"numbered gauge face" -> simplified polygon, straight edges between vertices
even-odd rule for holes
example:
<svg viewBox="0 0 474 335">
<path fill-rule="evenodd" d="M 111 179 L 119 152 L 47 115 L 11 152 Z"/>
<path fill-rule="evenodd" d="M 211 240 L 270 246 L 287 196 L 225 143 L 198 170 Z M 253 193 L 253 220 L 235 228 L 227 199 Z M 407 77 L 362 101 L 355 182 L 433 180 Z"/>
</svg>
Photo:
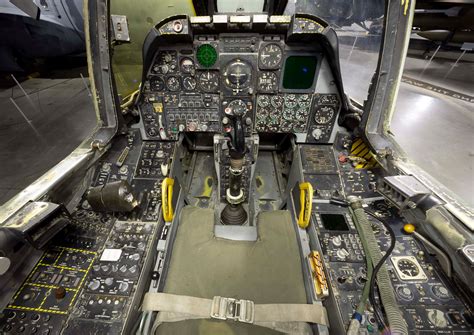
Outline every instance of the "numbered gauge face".
<svg viewBox="0 0 474 335">
<path fill-rule="evenodd" d="M 161 91 L 165 88 L 165 84 L 163 79 L 160 77 L 155 76 L 150 78 L 150 89 L 153 91 Z"/>
<path fill-rule="evenodd" d="M 288 120 L 293 120 L 295 117 L 295 115 L 292 109 L 284 109 L 282 115 L 283 119 Z"/>
<path fill-rule="evenodd" d="M 225 84 L 229 87 L 237 90 L 246 88 L 250 85 L 252 74 L 252 68 L 250 64 L 244 61 L 236 59 L 229 62 L 226 67 L 224 73 Z"/>
<path fill-rule="evenodd" d="M 285 106 L 288 108 L 295 108 L 297 105 L 297 100 L 295 95 L 293 94 L 288 94 L 290 95 L 286 95 L 285 100 Z"/>
<path fill-rule="evenodd" d="M 270 105 L 270 97 L 267 95 L 260 95 L 259 97 L 258 95 L 258 99 L 257 103 L 259 107 L 264 108 Z"/>
<path fill-rule="evenodd" d="M 278 90 L 278 79 L 277 75 L 273 72 L 262 72 L 259 74 L 258 81 L 258 88 L 260 92 L 268 93 L 272 93 Z"/>
<path fill-rule="evenodd" d="M 293 123 L 289 121 L 283 121 L 280 126 L 282 132 L 291 132 L 293 128 Z"/>
<path fill-rule="evenodd" d="M 278 108 L 277 109 L 282 107 L 283 103 L 284 100 L 282 96 L 276 95 L 271 98 L 271 104 L 274 108 Z"/>
<path fill-rule="evenodd" d="M 188 91 L 196 90 L 195 89 L 197 85 L 197 83 L 196 81 L 193 77 L 188 76 L 183 78 L 183 88 Z"/>
<path fill-rule="evenodd" d="M 178 91 L 180 88 L 180 82 L 178 77 L 176 76 L 169 76 L 166 81 L 166 87 L 171 91 Z"/>
<path fill-rule="evenodd" d="M 157 56 L 155 63 L 155 64 L 152 69 L 152 73 L 164 74 L 176 72 L 177 68 L 177 51 L 173 51 L 169 50 L 171 51 L 160 51 Z"/>
<path fill-rule="evenodd" d="M 279 45 L 275 44 L 268 44 L 261 49 L 259 57 L 260 67 L 264 69 L 278 69 L 282 61 L 283 55 L 282 49 Z"/>
<path fill-rule="evenodd" d="M 335 113 L 335 108 L 331 106 L 321 106 L 316 109 L 316 111 L 314 117 L 315 122 L 319 124 L 326 124 L 330 122 L 333 117 Z"/>
<path fill-rule="evenodd" d="M 231 115 L 244 116 L 247 111 L 247 107 L 246 103 L 242 100 L 238 99 L 231 101 L 225 109 L 225 113 Z"/>
<path fill-rule="evenodd" d="M 199 72 L 197 75 L 198 80 L 198 84 L 201 89 L 206 92 L 214 92 L 218 89 L 219 83 L 219 77 L 218 72 L 212 71 L 205 71 L 203 72 Z"/>
<path fill-rule="evenodd" d="M 303 94 L 298 97 L 298 103 L 300 106 L 301 107 L 309 107 L 311 103 L 311 96 L 308 94 Z"/>
<path fill-rule="evenodd" d="M 306 108 L 301 108 L 296 111 L 296 119 L 302 121 L 306 120 L 309 113 L 308 109 Z"/>
<path fill-rule="evenodd" d="M 193 73 L 195 68 L 195 66 L 194 62 L 191 58 L 187 57 L 183 58 L 182 58 L 180 63 L 181 71 L 184 73 Z"/>
<path fill-rule="evenodd" d="M 418 276 L 419 272 L 418 266 L 412 261 L 408 259 L 403 259 L 398 262 L 398 267 L 400 271 L 400 272 L 409 277 L 414 277 Z"/>
</svg>

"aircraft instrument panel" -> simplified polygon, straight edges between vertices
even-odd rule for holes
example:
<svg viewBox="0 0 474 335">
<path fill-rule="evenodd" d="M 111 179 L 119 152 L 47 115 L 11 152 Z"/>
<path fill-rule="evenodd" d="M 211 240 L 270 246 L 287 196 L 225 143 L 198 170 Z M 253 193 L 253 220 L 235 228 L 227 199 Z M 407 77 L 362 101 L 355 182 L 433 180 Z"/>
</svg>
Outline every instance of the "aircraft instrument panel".
<svg viewBox="0 0 474 335">
<path fill-rule="evenodd" d="M 331 137 L 341 106 L 340 97 L 327 61 L 320 47 L 316 44 L 310 45 L 301 42 L 287 43 L 285 34 L 272 34 L 222 33 L 209 35 L 196 34 L 189 43 L 158 47 L 154 55 L 153 60 L 146 72 L 143 90 L 144 98 L 140 109 L 142 114 L 146 137 L 150 139 L 176 139 L 179 132 L 205 132 L 218 133 L 226 130 L 229 124 L 228 114 L 243 113 L 247 132 L 270 133 L 295 133 L 305 142 L 327 143 Z M 314 22 L 315 27 L 320 27 L 318 23 Z"/>
</svg>

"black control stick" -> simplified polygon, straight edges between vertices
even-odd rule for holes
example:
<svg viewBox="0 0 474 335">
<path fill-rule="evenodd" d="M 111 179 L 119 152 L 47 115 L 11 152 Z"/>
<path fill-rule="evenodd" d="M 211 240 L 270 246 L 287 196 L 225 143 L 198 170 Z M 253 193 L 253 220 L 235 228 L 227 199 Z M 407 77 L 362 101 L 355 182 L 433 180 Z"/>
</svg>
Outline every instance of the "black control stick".
<svg viewBox="0 0 474 335">
<path fill-rule="evenodd" d="M 247 214 L 242 205 L 244 198 L 244 193 L 242 187 L 242 177 L 245 153 L 247 149 L 245 143 L 245 134 L 243 122 L 243 118 L 247 110 L 246 104 L 241 100 L 234 100 L 226 107 L 225 112 L 233 126 L 228 133 L 230 140 L 228 146 L 229 146 L 230 162 L 229 187 L 226 192 L 226 199 L 228 203 L 221 214 L 221 222 L 225 225 L 241 225 L 245 223 L 247 219 Z"/>
<path fill-rule="evenodd" d="M 236 115 L 234 114 L 231 118 L 233 125 L 232 129 L 229 134 L 230 140 L 229 146 L 230 148 L 230 155 L 232 159 L 243 159 L 246 152 L 245 138 L 245 134 L 242 119 L 243 115 Z"/>
</svg>

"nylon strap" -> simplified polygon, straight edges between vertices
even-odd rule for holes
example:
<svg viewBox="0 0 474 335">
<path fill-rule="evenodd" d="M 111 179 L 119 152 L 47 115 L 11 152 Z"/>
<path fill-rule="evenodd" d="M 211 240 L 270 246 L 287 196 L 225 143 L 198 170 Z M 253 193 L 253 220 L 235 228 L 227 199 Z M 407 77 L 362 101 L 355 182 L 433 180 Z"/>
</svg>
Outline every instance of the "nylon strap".
<svg viewBox="0 0 474 335">
<path fill-rule="evenodd" d="M 163 293 L 154 293 L 150 292 L 145 294 L 142 311 L 154 311 L 167 312 L 171 314 L 177 313 L 183 317 L 176 318 L 181 320 L 188 319 L 211 318 L 210 314 L 213 300 L 209 299 L 178 295 Z M 314 304 L 254 304 L 254 323 L 279 322 L 306 322 L 329 326 L 326 309 L 323 306 Z"/>
</svg>

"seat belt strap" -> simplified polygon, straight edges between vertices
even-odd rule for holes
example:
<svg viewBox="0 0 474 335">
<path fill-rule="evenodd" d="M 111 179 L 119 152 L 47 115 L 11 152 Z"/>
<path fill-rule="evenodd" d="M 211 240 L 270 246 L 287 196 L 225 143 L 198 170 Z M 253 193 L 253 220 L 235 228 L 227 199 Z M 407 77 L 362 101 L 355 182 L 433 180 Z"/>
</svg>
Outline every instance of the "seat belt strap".
<svg viewBox="0 0 474 335">
<path fill-rule="evenodd" d="M 322 305 L 310 304 L 255 304 L 249 300 L 236 299 L 217 296 L 212 299 L 201 298 L 163 293 L 156 293 L 148 292 L 145 296 L 142 308 L 143 311 L 156 311 L 181 314 L 186 315 L 183 319 L 210 318 L 224 320 L 233 320 L 248 323 L 283 322 L 306 322 L 329 326 L 326 309 Z"/>
</svg>

